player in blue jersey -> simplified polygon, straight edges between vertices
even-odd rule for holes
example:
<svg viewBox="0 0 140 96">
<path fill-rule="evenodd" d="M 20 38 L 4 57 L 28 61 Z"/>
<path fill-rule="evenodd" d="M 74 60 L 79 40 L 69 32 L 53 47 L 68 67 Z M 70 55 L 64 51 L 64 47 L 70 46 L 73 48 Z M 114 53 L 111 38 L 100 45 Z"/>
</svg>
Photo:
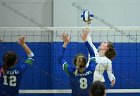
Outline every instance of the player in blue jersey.
<svg viewBox="0 0 140 96">
<path fill-rule="evenodd" d="M 94 52 L 90 45 L 86 39 L 89 32 L 86 29 L 81 36 L 82 39 L 85 43 L 86 47 L 87 47 L 90 54 L 90 58 L 89 65 L 86 69 L 87 62 L 86 58 L 83 54 L 79 54 L 75 56 L 74 61 L 74 63 L 75 67 L 72 66 L 67 63 L 64 58 L 65 48 L 66 50 L 67 45 L 70 41 L 70 37 L 67 34 L 63 33 L 62 35 L 63 43 L 64 41 L 63 46 L 61 52 L 60 52 L 58 60 L 61 65 L 63 66 L 63 70 L 67 73 L 70 79 L 70 82 L 72 90 L 72 96 L 88 96 L 89 94 L 89 90 L 91 83 L 92 85 L 93 79 L 93 73 L 95 68 L 94 59 L 91 57 L 95 57 Z"/>
<path fill-rule="evenodd" d="M 3 57 L 3 64 L 4 65 L 0 66 L 0 96 L 18 96 L 19 92 L 19 88 L 21 80 L 22 77 L 24 73 L 28 67 L 29 66 L 33 63 L 34 59 L 33 58 L 34 54 L 33 53 L 30 49 L 26 44 L 25 41 L 25 37 L 21 37 L 20 39 L 19 37 L 18 43 L 21 47 L 22 46 L 28 56 L 28 58 L 25 62 L 24 64 L 16 64 L 18 60 L 18 57 L 15 52 L 11 51 L 6 52 Z"/>
<path fill-rule="evenodd" d="M 89 92 L 90 96 L 106 96 L 105 87 L 104 83 L 103 83 L 99 81 L 96 81 L 91 85 L 90 90 Z"/>
</svg>

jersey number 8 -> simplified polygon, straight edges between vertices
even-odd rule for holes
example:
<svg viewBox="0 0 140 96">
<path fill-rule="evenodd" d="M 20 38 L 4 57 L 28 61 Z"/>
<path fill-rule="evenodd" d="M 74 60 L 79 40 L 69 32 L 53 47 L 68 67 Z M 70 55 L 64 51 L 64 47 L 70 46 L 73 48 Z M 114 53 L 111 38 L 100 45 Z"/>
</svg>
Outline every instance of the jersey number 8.
<svg viewBox="0 0 140 96">
<path fill-rule="evenodd" d="M 86 89 L 88 87 L 87 80 L 86 78 L 81 78 L 80 81 L 80 88 L 82 89 Z"/>
</svg>

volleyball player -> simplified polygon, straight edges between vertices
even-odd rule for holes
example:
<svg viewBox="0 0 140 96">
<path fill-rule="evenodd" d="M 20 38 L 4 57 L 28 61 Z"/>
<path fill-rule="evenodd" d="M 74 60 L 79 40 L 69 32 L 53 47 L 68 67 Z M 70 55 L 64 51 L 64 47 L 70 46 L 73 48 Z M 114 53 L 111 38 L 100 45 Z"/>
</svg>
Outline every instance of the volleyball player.
<svg viewBox="0 0 140 96">
<path fill-rule="evenodd" d="M 90 95 L 88 96 L 105 96 L 106 92 L 105 94 L 105 86 L 102 82 L 98 81 L 95 81 L 91 86 L 89 92 Z"/>
<path fill-rule="evenodd" d="M 32 51 L 30 49 L 26 44 L 25 41 L 25 37 L 21 37 L 20 39 L 19 37 L 18 43 L 25 51 L 28 56 L 28 58 L 25 62 L 24 64 L 17 64 L 18 60 L 18 58 L 17 54 L 13 51 L 9 51 L 4 54 L 3 59 L 3 64 L 4 65 L 0 66 L 0 96 L 18 96 L 19 92 L 19 88 L 22 77 L 24 73 L 28 67 L 28 66 L 32 65 L 33 61 L 34 61 L 33 56 L 34 58 L 34 55 Z"/>
<path fill-rule="evenodd" d="M 116 51 L 113 45 L 110 41 L 106 41 L 99 44 L 101 45 L 97 48 L 99 49 L 96 48 L 92 42 L 90 35 L 88 35 L 88 38 L 87 36 L 90 45 L 94 51 L 95 55 L 95 61 L 97 65 L 96 65 L 94 73 L 94 81 L 100 81 L 104 83 L 105 83 L 105 79 L 103 75 L 103 74 L 106 69 L 110 82 L 111 82 L 111 86 L 112 88 L 115 84 L 116 79 L 113 73 L 112 68 L 112 61 L 113 59 L 116 55 Z"/>
<path fill-rule="evenodd" d="M 82 36 L 81 34 L 81 37 L 85 44 L 88 49 L 88 50 L 90 54 L 90 59 L 89 66 L 86 68 L 87 61 L 85 56 L 82 54 L 77 54 L 74 59 L 74 63 L 75 67 L 73 67 L 65 61 L 64 56 L 67 45 L 70 41 L 70 36 L 69 38 L 68 34 L 63 33 L 62 35 L 63 43 L 64 41 L 62 48 L 61 52 L 60 52 L 58 60 L 61 65 L 63 66 L 63 70 L 67 73 L 70 79 L 70 82 L 72 90 L 72 96 L 88 96 L 89 94 L 89 90 L 91 83 L 92 85 L 93 79 L 93 74 L 95 67 L 94 61 L 93 57 L 95 57 L 94 52 L 88 41 L 86 41 L 88 33 L 89 33 L 88 31 L 84 31 L 83 34 Z"/>
</svg>

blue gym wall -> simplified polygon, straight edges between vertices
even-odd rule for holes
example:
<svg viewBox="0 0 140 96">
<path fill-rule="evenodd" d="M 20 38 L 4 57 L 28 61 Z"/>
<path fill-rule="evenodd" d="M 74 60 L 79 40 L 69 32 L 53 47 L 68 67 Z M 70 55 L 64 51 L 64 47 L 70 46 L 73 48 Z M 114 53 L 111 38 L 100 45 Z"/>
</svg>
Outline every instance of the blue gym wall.
<svg viewBox="0 0 140 96">
<path fill-rule="evenodd" d="M 35 62 L 33 66 L 28 69 L 22 80 L 20 89 L 70 89 L 69 80 L 68 76 L 63 72 L 62 68 L 58 63 L 58 55 L 62 45 L 62 42 L 46 43 L 47 42 L 42 43 L 38 42 L 40 43 L 27 43 L 29 46 L 33 51 L 35 55 Z M 138 43 L 115 43 L 115 47 L 117 51 L 117 56 L 113 61 L 113 67 L 114 73 L 116 77 L 116 83 L 115 87 L 112 88 L 114 89 L 121 89 L 125 88 L 130 89 L 136 89 L 140 87 L 140 74 L 139 76 L 140 70 L 139 71 L 140 65 L 140 58 L 139 60 L 138 55 L 140 52 L 140 44 Z M 87 48 L 86 50 L 84 43 L 79 43 L 73 42 L 68 45 L 65 56 L 66 56 L 66 61 L 70 64 L 72 64 L 73 58 L 75 54 L 80 53 L 84 53 L 87 57 Z M 7 51 L 8 50 L 13 50 L 17 52 L 19 57 L 19 64 L 23 63 L 26 58 L 26 55 L 22 48 L 16 43 L 0 43 L 1 52 L 0 53 L 1 58 L 3 54 L 3 53 Z M 47 96 L 70 96 L 70 94 L 47 94 Z M 109 87 L 110 83 L 107 76 L 106 77 L 106 87 L 111 89 L 110 85 Z M 128 96 L 137 96 L 140 94 L 123 94 L 123 95 Z M 42 95 L 41 94 L 31 95 L 30 93 L 30 96 L 46 96 L 46 94 Z M 118 96 L 118 94 L 116 95 L 112 94 L 108 94 L 108 96 Z M 29 96 L 29 94 L 25 95 L 19 95 L 22 96 Z M 119 96 L 123 96 L 120 93 Z M 98 46 L 97 42 L 95 45 Z"/>
</svg>

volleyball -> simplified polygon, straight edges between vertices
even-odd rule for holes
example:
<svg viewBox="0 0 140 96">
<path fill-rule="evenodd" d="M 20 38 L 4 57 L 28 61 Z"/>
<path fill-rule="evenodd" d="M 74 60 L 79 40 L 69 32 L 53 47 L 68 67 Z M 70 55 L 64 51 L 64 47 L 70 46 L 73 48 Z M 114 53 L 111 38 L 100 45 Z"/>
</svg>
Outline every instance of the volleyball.
<svg viewBox="0 0 140 96">
<path fill-rule="evenodd" d="M 84 22 L 91 22 L 93 18 L 94 17 L 93 12 L 85 10 L 85 11 L 82 12 L 81 17 Z"/>
</svg>

